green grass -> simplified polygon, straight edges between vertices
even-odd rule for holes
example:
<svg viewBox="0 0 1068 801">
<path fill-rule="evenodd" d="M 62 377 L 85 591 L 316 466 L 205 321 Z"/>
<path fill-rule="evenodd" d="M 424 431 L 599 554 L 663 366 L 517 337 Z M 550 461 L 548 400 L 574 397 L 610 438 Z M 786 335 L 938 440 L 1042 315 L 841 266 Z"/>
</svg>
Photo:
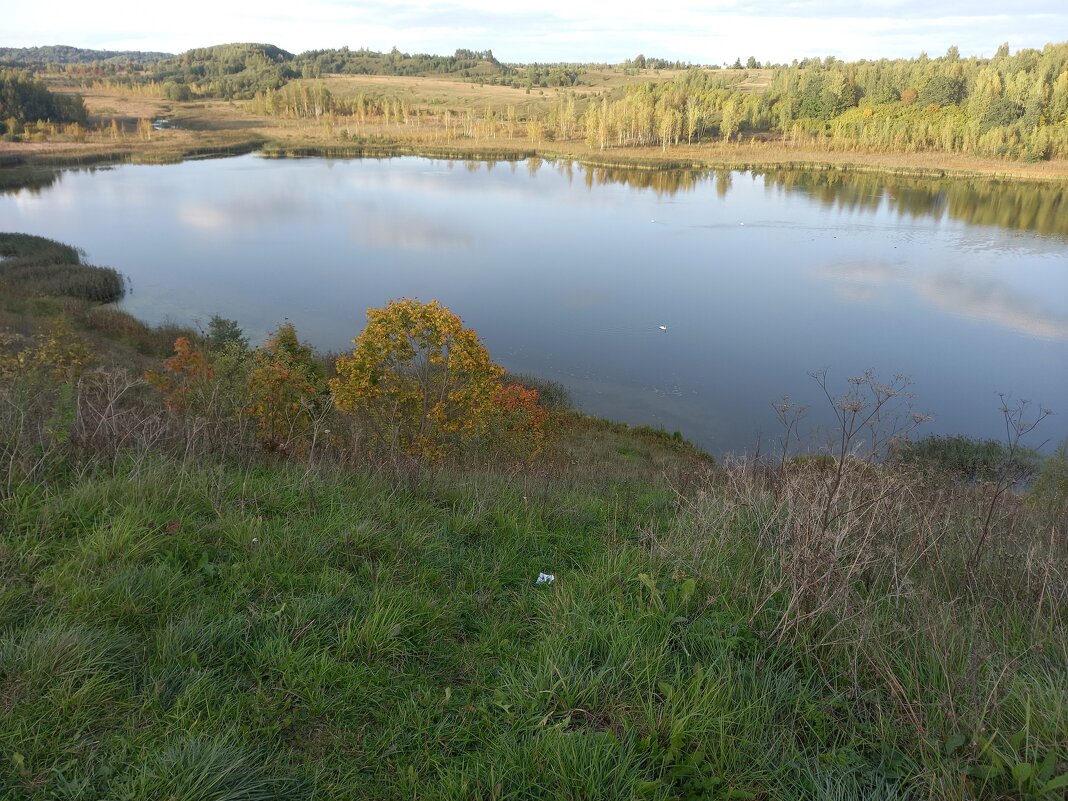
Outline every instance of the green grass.
<svg viewBox="0 0 1068 801">
<path fill-rule="evenodd" d="M 35 297 L 68 297 L 93 302 L 113 302 L 122 298 L 125 288 L 122 276 L 114 269 L 82 264 L 80 252 L 70 246 L 32 235 L 8 233 L 0 233 L 0 288 L 7 294 Z"/>
<path fill-rule="evenodd" d="M 784 598 L 774 596 L 758 611 L 771 563 L 759 550 L 759 493 L 742 505 L 716 480 L 705 488 L 718 496 L 688 507 L 653 470 L 601 480 L 449 470 L 399 476 L 268 464 L 246 465 L 150 457 L 77 471 L 48 485 L 25 486 L 5 500 L 0 541 L 0 798 L 348 799 L 413 798 L 1058 798 L 1022 774 L 1029 770 L 1049 778 L 1064 770 L 1068 688 L 1064 667 L 1063 609 L 1024 621 L 991 593 L 1002 619 L 994 624 L 953 590 L 901 614 L 890 597 L 874 601 L 868 641 L 851 631 L 846 647 L 825 636 L 826 617 L 794 638 L 775 631 Z M 939 618 L 940 650 L 923 637 L 895 628 L 918 615 Z M 988 708 L 975 731 L 953 716 L 973 701 Z M 557 575 L 552 586 L 534 584 L 541 571 Z"/>
</svg>

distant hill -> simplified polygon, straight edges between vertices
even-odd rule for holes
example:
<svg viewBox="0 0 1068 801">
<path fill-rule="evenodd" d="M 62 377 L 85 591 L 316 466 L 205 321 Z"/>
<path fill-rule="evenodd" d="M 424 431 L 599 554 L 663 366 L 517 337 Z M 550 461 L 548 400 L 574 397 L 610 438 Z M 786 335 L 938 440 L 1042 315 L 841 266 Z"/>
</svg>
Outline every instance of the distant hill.
<svg viewBox="0 0 1068 801">
<path fill-rule="evenodd" d="M 195 49 L 147 64 L 140 78 L 159 82 L 164 85 L 167 96 L 178 101 L 201 97 L 217 97 L 229 99 L 249 99 L 257 92 L 279 88 L 293 78 L 316 78 L 328 73 L 418 76 L 450 74 L 487 78 L 503 75 L 506 69 L 494 57 L 491 51 L 458 50 L 451 56 L 403 53 L 395 48 L 386 54 L 365 49 L 353 50 L 346 48 L 310 51 L 296 55 L 271 44 L 249 43 L 231 43 Z"/>
<path fill-rule="evenodd" d="M 160 52 L 95 50 L 62 45 L 53 45 L 22 48 L 0 48 L 0 64 L 15 66 L 26 66 L 48 64 L 85 64 L 101 62 L 106 63 L 130 63 L 146 65 L 165 59 L 174 58 L 174 54 Z"/>
<path fill-rule="evenodd" d="M 502 66 L 494 56 L 491 50 L 481 51 L 459 49 L 449 56 L 404 53 L 395 48 L 386 54 L 366 49 L 352 50 L 346 48 L 308 51 L 298 55 L 297 60 L 305 73 L 323 74 L 328 73 L 419 76 L 450 74 L 487 75 L 501 74 Z"/>
<path fill-rule="evenodd" d="M 300 68 L 294 66 L 295 55 L 274 45 L 255 43 L 233 43 L 193 49 L 148 66 L 145 77 L 163 84 L 168 97 L 175 100 L 186 100 L 196 97 L 217 97 L 229 99 L 248 99 L 258 91 L 280 88 L 289 79 L 301 77 Z"/>
<path fill-rule="evenodd" d="M 170 56 L 169 59 L 183 63 L 208 62 L 217 61 L 235 63 L 240 62 L 244 63 L 251 58 L 257 58 L 276 63 L 283 63 L 295 59 L 294 54 L 272 44 L 256 43 L 226 43 L 200 48 L 192 49 L 176 56 Z"/>
</svg>

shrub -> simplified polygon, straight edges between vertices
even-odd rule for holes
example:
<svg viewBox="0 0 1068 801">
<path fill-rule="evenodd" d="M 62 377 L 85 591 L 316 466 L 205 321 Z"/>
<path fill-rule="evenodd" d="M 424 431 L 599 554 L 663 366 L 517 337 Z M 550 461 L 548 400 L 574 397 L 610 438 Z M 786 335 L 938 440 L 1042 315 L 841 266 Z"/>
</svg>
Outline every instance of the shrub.
<svg viewBox="0 0 1068 801">
<path fill-rule="evenodd" d="M 248 348 L 248 340 L 237 321 L 221 317 L 216 314 L 210 318 L 206 337 L 209 347 L 213 349 L 222 349 L 231 343 L 243 349 Z"/>
<path fill-rule="evenodd" d="M 529 389 L 517 383 L 508 383 L 500 385 L 494 397 L 495 410 L 491 412 L 488 430 L 487 443 L 498 455 L 517 460 L 527 460 L 538 454 L 544 445 L 546 432 L 545 425 L 549 414 L 540 402 L 539 392 L 535 389 Z"/>
<path fill-rule="evenodd" d="M 146 372 L 145 379 L 160 390 L 168 407 L 175 411 L 203 413 L 214 372 L 203 352 L 194 349 L 189 339 L 183 335 L 175 340 L 174 346 L 175 354 L 163 362 L 165 373 L 150 371 Z"/>
<path fill-rule="evenodd" d="M 918 469 L 923 472 L 934 472 L 968 484 L 996 480 L 1007 470 L 1013 474 L 1032 475 L 1038 466 L 1038 455 L 1033 450 L 1020 448 L 1011 456 L 1008 446 L 995 440 L 981 440 L 964 436 L 945 436 L 931 435 L 915 441 L 901 441 L 895 447 L 891 456 L 892 463 Z"/>
<path fill-rule="evenodd" d="M 1059 510 L 1062 514 L 1068 511 L 1068 437 L 1059 444 L 1054 454 L 1046 459 L 1032 485 L 1032 498 L 1041 505 L 1052 510 Z"/>
<path fill-rule="evenodd" d="M 278 328 L 263 346 L 255 352 L 248 382 L 249 403 L 248 412 L 257 420 L 262 443 L 270 450 L 295 451 L 302 450 L 304 437 L 309 431 L 326 391 L 324 376 L 311 348 L 299 341 L 295 327 L 289 322 Z"/>
<path fill-rule="evenodd" d="M 436 459 L 485 426 L 493 411 L 503 369 L 493 363 L 474 330 L 465 327 L 460 317 L 435 301 L 425 304 L 411 298 L 390 302 L 385 308 L 367 310 L 368 324 L 355 340 L 353 354 L 337 359 L 337 377 L 329 382 L 338 410 L 362 416 L 372 440 L 394 453 L 401 452 Z"/>
<path fill-rule="evenodd" d="M 0 332 L 0 377 L 14 377 L 22 375 L 49 375 L 64 381 L 76 380 L 94 361 L 92 351 L 85 342 L 75 336 L 69 324 L 61 318 L 49 331 L 29 339 Z"/>
<path fill-rule="evenodd" d="M 566 387 L 558 382 L 523 373 L 509 373 L 505 374 L 502 380 L 504 384 L 515 384 L 538 393 L 538 403 L 542 408 L 552 410 L 568 410 L 573 408 L 573 401 Z"/>
</svg>

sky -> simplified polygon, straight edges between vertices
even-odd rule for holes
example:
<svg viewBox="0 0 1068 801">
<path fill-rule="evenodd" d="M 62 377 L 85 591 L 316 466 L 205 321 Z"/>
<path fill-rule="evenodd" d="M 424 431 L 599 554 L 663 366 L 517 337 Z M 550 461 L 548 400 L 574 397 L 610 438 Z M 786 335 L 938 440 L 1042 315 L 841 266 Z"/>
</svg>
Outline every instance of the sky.
<svg viewBox="0 0 1068 801">
<path fill-rule="evenodd" d="M 395 46 L 405 52 L 449 54 L 458 48 L 491 49 L 502 62 L 569 61 L 618 63 L 639 54 L 702 64 L 717 64 L 755 56 L 760 61 L 788 62 L 794 58 L 834 56 L 841 59 L 914 57 L 922 51 L 936 57 L 955 44 L 963 55 L 990 56 L 1006 40 L 1014 50 L 1068 40 L 1068 3 L 1064 0 L 1023 0 L 1019 2 L 908 0 L 797 0 L 788 3 L 765 0 L 601 0 L 441 0 L 183 0 L 175 4 L 140 0 L 53 0 L 37 3 L 0 0 L 0 46 L 17 47 L 60 44 L 99 49 L 179 52 L 194 47 L 237 41 L 271 43 L 293 52 L 345 46 L 385 51 Z"/>
</svg>

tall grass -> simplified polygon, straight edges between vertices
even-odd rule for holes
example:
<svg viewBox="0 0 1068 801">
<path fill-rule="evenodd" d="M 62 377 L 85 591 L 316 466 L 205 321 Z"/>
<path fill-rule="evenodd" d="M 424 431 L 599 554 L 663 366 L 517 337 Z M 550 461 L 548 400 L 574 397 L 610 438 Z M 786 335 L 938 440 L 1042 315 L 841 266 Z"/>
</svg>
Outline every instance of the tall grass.
<svg viewBox="0 0 1068 801">
<path fill-rule="evenodd" d="M 91 372 L 69 388 L 36 394 L 38 406 L 0 403 L 0 442 L 11 468 L 0 507 L 0 798 L 365 798 L 1056 799 L 1068 782 L 1068 660 L 1065 528 L 1055 509 L 1009 493 L 998 502 L 987 544 L 976 553 L 991 489 L 859 462 L 790 461 L 778 468 L 745 461 L 714 468 L 665 436 L 608 427 L 573 416 L 546 461 L 504 471 L 483 463 L 383 464 L 345 443 L 301 460 L 262 455 L 254 435 L 166 409 L 139 379 Z M 553 584 L 535 584 L 539 572 L 554 573 Z M 6 401 L 17 385 L 0 383 Z"/>
<path fill-rule="evenodd" d="M 124 295 L 125 287 L 122 277 L 115 269 L 83 264 L 77 250 L 69 246 L 39 237 L 23 234 L 0 233 L 0 288 L 8 293 L 26 296 L 68 297 L 101 303 L 117 301 Z"/>
</svg>

